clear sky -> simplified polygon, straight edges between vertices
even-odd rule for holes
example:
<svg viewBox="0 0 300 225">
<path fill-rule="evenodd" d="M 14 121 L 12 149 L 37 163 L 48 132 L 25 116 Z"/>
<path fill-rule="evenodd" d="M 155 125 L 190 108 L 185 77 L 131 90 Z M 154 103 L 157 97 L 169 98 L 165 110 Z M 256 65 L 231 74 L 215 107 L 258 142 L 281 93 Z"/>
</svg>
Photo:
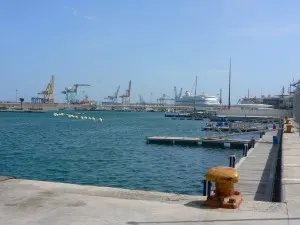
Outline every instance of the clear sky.
<svg viewBox="0 0 300 225">
<path fill-rule="evenodd" d="M 15 100 L 15 90 L 19 89 L 19 95 L 28 100 L 48 84 L 51 74 L 56 74 L 56 99 L 61 101 L 65 98 L 59 93 L 67 86 L 77 83 L 87 83 L 93 86 L 82 89 L 94 100 L 101 101 L 104 97 L 113 93 L 118 85 L 121 85 L 120 94 L 128 87 L 128 80 L 132 79 L 132 99 L 137 102 L 139 93 L 148 101 L 152 91 L 154 100 L 164 93 L 173 96 L 173 86 L 181 87 L 185 90 L 192 88 L 196 76 L 198 76 L 198 91 L 216 95 L 222 87 L 225 99 L 227 103 L 229 58 L 232 57 L 232 88 L 233 104 L 240 97 L 247 96 L 247 89 L 250 88 L 250 95 L 271 94 L 278 94 L 283 84 L 287 86 L 293 77 L 298 80 L 300 68 L 299 58 L 300 50 L 300 1 L 264 0 L 150 0 L 75 0 L 71 1 L 63 0 L 1 0 L 0 5 L 0 100 Z"/>
</svg>

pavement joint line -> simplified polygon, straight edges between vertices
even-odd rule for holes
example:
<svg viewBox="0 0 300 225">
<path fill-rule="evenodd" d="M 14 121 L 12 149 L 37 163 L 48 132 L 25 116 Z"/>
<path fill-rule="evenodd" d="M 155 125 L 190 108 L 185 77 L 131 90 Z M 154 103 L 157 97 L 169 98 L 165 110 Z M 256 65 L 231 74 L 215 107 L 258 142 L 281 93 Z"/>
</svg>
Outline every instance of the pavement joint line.
<svg viewBox="0 0 300 225">
<path fill-rule="evenodd" d="M 282 178 L 283 181 L 300 181 L 300 179 L 298 178 Z"/>
</svg>

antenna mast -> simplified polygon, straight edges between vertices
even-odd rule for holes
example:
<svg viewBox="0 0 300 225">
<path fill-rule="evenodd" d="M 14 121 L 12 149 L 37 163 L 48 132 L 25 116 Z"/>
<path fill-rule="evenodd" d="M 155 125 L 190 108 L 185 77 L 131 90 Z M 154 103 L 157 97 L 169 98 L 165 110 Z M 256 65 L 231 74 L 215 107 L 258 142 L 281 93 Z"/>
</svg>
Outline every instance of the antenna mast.
<svg viewBox="0 0 300 225">
<path fill-rule="evenodd" d="M 230 58 L 229 73 L 229 88 L 228 103 L 228 109 L 232 108 L 231 107 L 231 56 Z"/>
<path fill-rule="evenodd" d="M 196 77 L 195 87 L 195 91 L 194 94 L 196 98 L 197 90 L 197 75 Z"/>
</svg>

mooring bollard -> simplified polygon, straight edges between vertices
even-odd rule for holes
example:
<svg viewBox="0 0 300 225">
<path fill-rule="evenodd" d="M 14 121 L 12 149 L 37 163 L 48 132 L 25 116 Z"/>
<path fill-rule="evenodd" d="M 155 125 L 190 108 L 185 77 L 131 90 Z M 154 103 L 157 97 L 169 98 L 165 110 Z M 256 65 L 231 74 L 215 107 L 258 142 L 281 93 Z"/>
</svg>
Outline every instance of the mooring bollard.
<svg viewBox="0 0 300 225">
<path fill-rule="evenodd" d="M 278 137 L 277 136 L 273 136 L 273 145 L 279 144 L 278 143 Z"/>
<path fill-rule="evenodd" d="M 231 155 L 230 153 L 229 160 L 229 167 L 235 168 L 236 161 L 236 157 L 234 153 L 232 153 Z"/>
<path fill-rule="evenodd" d="M 233 209 L 238 208 L 241 203 L 243 199 L 241 193 L 234 189 L 234 184 L 238 182 L 239 178 L 239 175 L 236 169 L 229 167 L 214 167 L 209 170 L 205 176 L 206 181 L 214 182 L 216 188 L 214 193 L 208 198 L 206 200 L 204 204 L 207 206 L 215 208 L 226 208 Z"/>
<path fill-rule="evenodd" d="M 210 181 L 204 180 L 203 181 L 203 196 L 208 196 L 208 198 L 211 194 L 211 189 L 212 183 Z"/>
<path fill-rule="evenodd" d="M 254 148 L 255 144 L 255 139 L 253 138 L 252 137 L 250 141 L 251 147 L 252 148 Z"/>
<path fill-rule="evenodd" d="M 245 158 L 247 156 L 248 152 L 248 144 L 244 144 L 243 155 Z"/>
</svg>

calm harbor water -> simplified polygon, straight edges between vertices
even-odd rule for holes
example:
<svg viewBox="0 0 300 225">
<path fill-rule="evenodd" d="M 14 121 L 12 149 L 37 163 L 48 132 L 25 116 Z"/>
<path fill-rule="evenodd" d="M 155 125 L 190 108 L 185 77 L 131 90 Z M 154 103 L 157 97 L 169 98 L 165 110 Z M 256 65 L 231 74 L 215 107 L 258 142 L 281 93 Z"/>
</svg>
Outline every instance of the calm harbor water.
<svg viewBox="0 0 300 225">
<path fill-rule="evenodd" d="M 92 185 L 167 192 L 197 195 L 202 194 L 202 179 L 207 169 L 215 165 L 228 165 L 228 156 L 232 151 L 240 158 L 243 150 L 171 146 L 157 145 L 146 145 L 145 136 L 163 135 L 168 136 L 203 136 L 201 129 L 203 122 L 199 121 L 177 120 L 172 120 L 159 113 L 117 112 L 85 112 L 85 116 L 102 117 L 104 122 L 100 123 L 91 121 L 71 119 L 64 117 L 53 117 L 53 111 L 41 114 L 11 113 L 0 113 L 0 175 L 10 175 L 22 178 Z"/>
</svg>

